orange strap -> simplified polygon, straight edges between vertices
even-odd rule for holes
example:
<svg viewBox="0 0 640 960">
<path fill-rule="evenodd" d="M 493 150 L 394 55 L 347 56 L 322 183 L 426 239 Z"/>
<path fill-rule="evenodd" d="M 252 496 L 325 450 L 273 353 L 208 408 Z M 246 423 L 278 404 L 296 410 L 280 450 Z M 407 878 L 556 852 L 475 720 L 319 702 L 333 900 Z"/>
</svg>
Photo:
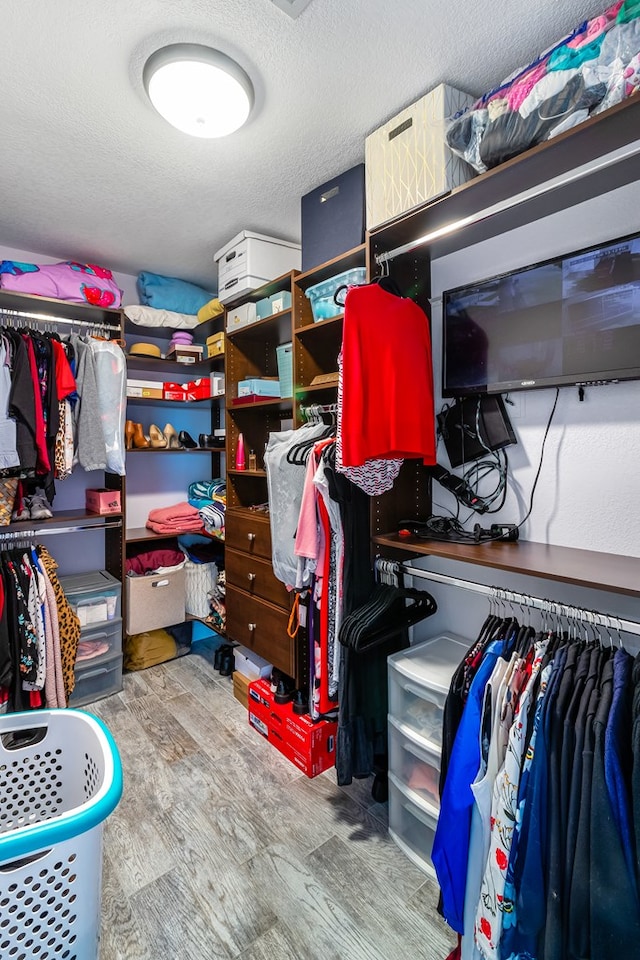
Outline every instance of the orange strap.
<svg viewBox="0 0 640 960">
<path fill-rule="evenodd" d="M 296 637 L 300 627 L 299 616 L 299 609 L 300 595 L 297 591 L 294 597 L 294 601 L 291 610 L 287 630 L 287 634 L 292 639 Z M 295 622 L 295 629 L 292 628 Z"/>
</svg>

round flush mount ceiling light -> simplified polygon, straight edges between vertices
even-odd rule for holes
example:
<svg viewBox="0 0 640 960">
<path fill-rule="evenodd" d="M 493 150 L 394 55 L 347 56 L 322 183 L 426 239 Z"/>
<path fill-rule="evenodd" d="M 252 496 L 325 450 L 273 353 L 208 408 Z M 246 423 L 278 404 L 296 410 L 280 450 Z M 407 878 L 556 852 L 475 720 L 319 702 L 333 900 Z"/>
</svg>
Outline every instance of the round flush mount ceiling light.
<svg viewBox="0 0 640 960">
<path fill-rule="evenodd" d="M 161 116 L 180 131 L 199 138 L 217 138 L 231 134 L 246 122 L 254 102 L 254 91 L 250 78 L 238 64 L 221 52 L 199 44 L 172 44 L 153 53 L 146 62 L 143 72 L 143 82 L 152 104 Z"/>
</svg>

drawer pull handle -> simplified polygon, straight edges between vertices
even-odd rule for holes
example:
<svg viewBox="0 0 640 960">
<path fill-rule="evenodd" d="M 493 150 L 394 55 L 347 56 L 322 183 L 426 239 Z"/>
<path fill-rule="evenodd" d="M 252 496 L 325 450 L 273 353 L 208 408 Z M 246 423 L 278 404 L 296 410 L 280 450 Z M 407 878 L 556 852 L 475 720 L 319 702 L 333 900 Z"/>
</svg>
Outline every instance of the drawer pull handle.
<svg viewBox="0 0 640 960">
<path fill-rule="evenodd" d="M 252 542 L 255 541 L 256 537 L 256 534 L 254 533 L 248 533 L 247 536 L 248 541 Z"/>
<path fill-rule="evenodd" d="M 250 582 L 253 582 L 256 578 L 256 574 L 254 573 L 248 573 L 247 577 Z"/>
<path fill-rule="evenodd" d="M 248 623 L 248 630 L 252 632 L 256 630 L 256 626 L 258 626 L 254 623 Z"/>
</svg>

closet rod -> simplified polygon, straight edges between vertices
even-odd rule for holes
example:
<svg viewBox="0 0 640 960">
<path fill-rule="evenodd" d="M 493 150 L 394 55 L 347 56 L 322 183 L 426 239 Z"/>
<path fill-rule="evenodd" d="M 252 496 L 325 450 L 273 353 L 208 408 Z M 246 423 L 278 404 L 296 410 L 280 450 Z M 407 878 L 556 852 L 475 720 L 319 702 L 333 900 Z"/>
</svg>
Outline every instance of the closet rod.
<svg viewBox="0 0 640 960">
<path fill-rule="evenodd" d="M 73 532 L 96 530 L 101 531 L 107 529 L 114 529 L 122 526 L 122 520 L 116 520 L 103 523 L 99 522 L 60 527 L 53 525 L 49 527 L 43 527 L 36 530 L 11 531 L 5 532 L 0 531 L 0 549 L 4 546 L 10 547 L 12 543 L 16 543 L 24 541 L 29 541 L 44 536 L 48 536 Z"/>
<path fill-rule="evenodd" d="M 402 572 L 409 576 L 460 588 L 496 599 L 502 599 L 509 603 L 531 607 L 560 616 L 573 615 L 578 617 L 583 616 L 585 620 L 594 622 L 594 618 L 600 626 L 615 626 L 616 630 L 640 636 L 640 623 L 620 618 L 616 615 L 603 614 L 599 612 L 540 598 L 506 589 L 498 588 L 436 572 L 413 567 L 405 563 L 377 558 L 376 567 L 382 571 L 386 568 L 378 565 L 385 564 L 388 572 Z"/>
<path fill-rule="evenodd" d="M 86 327 L 92 329 L 99 329 L 105 332 L 118 332 L 120 328 L 119 325 L 111 325 L 102 321 L 94 321 L 57 317 L 53 315 L 45 314 L 38 314 L 25 311 L 18 311 L 0 307 L 0 317 L 11 319 L 27 319 L 36 321 L 42 323 L 54 325 L 63 324 L 73 326 Z"/>
<path fill-rule="evenodd" d="M 430 232 L 410 242 L 375 256 L 376 264 L 381 265 L 426 244 L 442 238 L 459 230 L 491 218 L 496 215 L 507 211 L 524 202 L 538 198 L 557 189 L 564 187 L 591 174 L 623 161 L 640 153 L 640 139 L 624 148 L 607 154 L 595 162 L 591 161 L 576 168 L 567 174 L 559 176 L 515 195 Z"/>
</svg>

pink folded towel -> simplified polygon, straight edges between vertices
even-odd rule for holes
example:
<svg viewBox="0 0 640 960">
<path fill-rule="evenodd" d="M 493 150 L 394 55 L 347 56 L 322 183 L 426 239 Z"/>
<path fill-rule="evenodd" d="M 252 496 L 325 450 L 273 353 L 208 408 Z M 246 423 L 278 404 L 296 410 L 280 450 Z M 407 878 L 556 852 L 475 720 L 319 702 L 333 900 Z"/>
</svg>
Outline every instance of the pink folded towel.
<svg viewBox="0 0 640 960">
<path fill-rule="evenodd" d="M 147 520 L 146 527 L 160 534 L 176 535 L 180 533 L 199 532 L 203 530 L 203 522 L 198 516 L 196 519 L 186 519 L 181 522 L 163 523 L 151 520 Z"/>
<path fill-rule="evenodd" d="M 198 510 L 187 502 L 184 501 L 170 506 L 151 510 L 147 520 L 162 524 L 170 524 L 177 521 L 182 522 L 186 520 L 200 520 Z"/>
</svg>

